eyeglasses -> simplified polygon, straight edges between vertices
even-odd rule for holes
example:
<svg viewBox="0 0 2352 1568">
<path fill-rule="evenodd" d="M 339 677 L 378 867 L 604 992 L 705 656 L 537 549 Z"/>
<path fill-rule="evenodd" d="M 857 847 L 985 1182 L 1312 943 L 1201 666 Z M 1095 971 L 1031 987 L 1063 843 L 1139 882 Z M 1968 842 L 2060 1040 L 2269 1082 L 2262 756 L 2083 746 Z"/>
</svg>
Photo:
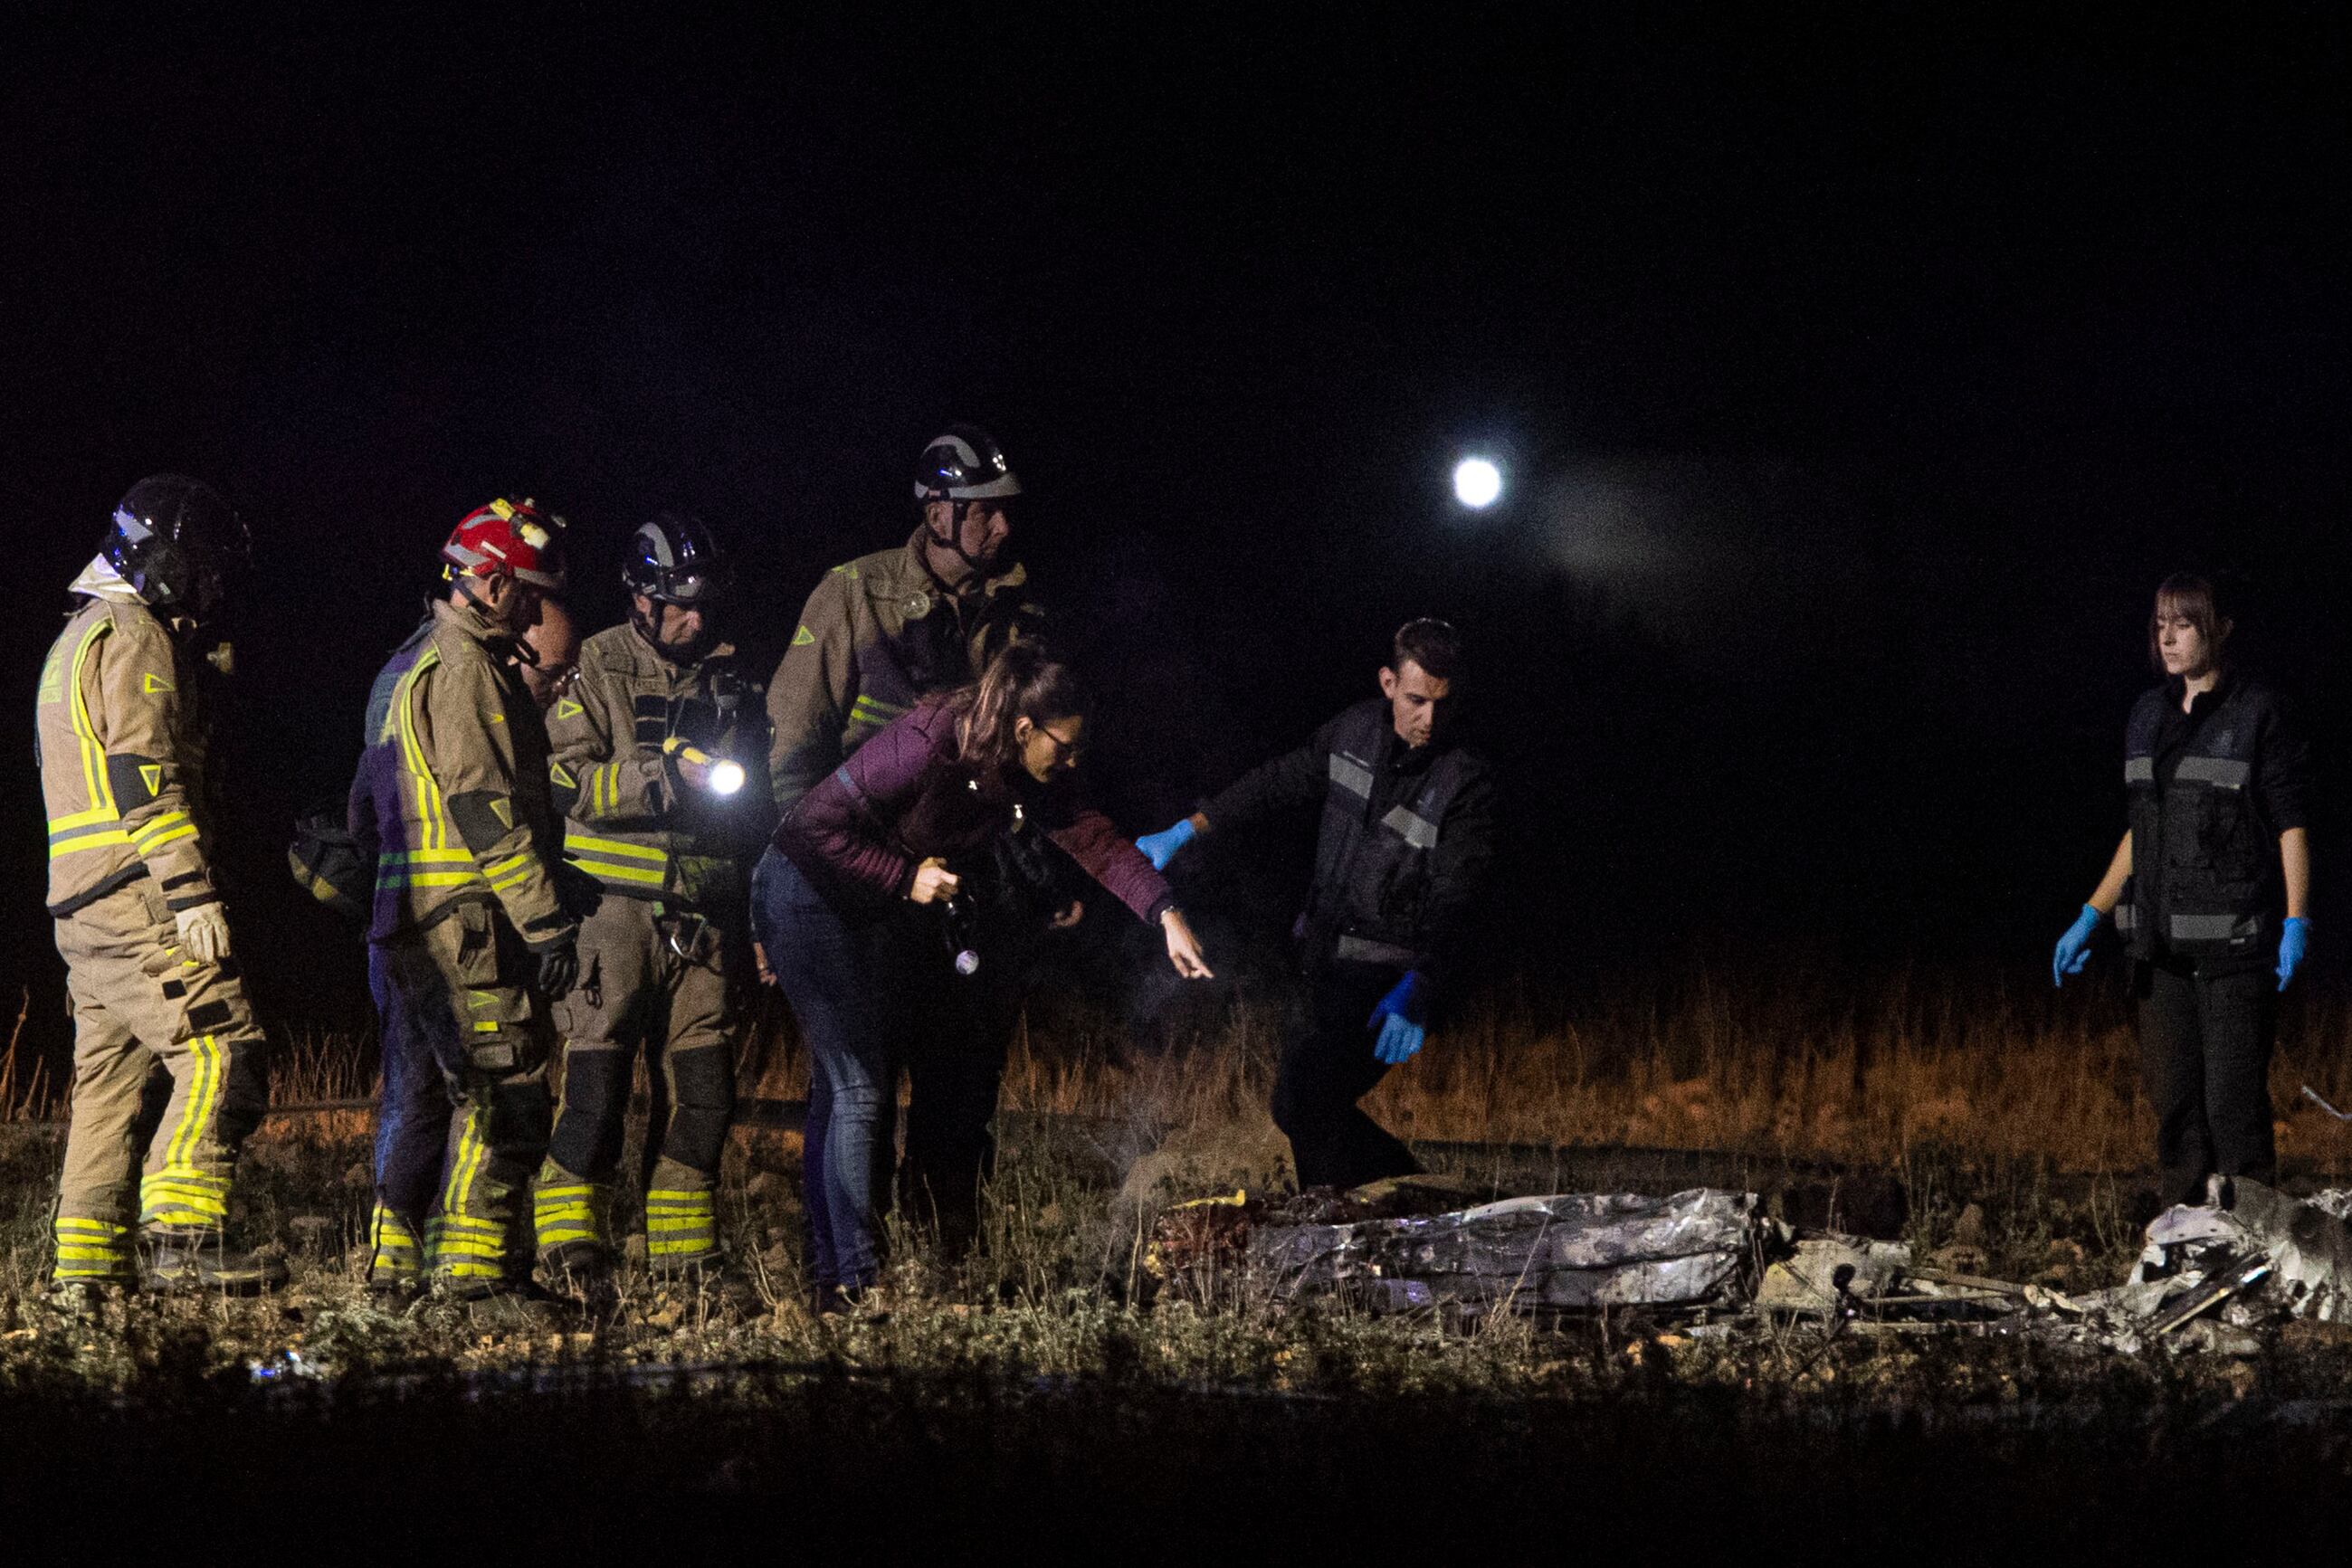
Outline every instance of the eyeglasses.
<svg viewBox="0 0 2352 1568">
<path fill-rule="evenodd" d="M 1085 757 L 1086 747 L 1082 742 L 1066 739 L 1043 725 L 1037 725 L 1034 730 L 1054 744 L 1057 758 L 1066 758 L 1074 766 Z"/>
</svg>

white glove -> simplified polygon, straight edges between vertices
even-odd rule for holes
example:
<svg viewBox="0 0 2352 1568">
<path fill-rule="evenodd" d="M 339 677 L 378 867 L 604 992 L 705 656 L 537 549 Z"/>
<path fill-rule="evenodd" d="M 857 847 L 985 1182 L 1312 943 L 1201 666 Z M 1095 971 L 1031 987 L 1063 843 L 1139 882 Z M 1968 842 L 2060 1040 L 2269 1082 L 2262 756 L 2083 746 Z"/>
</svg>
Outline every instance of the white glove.
<svg viewBox="0 0 2352 1568">
<path fill-rule="evenodd" d="M 223 904 L 216 901 L 174 912 L 181 948 L 185 957 L 200 964 L 216 964 L 229 953 L 229 932 Z"/>
</svg>

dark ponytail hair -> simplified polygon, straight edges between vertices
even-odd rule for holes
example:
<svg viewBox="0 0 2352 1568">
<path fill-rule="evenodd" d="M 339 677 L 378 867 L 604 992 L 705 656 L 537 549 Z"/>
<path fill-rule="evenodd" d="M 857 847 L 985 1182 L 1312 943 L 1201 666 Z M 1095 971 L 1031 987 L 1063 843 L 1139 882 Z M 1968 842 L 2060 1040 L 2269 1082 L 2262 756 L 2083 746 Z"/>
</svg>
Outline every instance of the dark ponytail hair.
<svg viewBox="0 0 2352 1568">
<path fill-rule="evenodd" d="M 1024 717 L 1041 727 L 1056 719 L 1087 716 L 1091 705 L 1087 695 L 1072 667 L 1051 655 L 1037 641 L 1024 641 L 1008 645 L 990 660 L 979 681 L 952 694 L 949 705 L 956 718 L 959 759 L 982 774 L 1009 767 L 1017 756 L 1016 722 Z"/>
</svg>

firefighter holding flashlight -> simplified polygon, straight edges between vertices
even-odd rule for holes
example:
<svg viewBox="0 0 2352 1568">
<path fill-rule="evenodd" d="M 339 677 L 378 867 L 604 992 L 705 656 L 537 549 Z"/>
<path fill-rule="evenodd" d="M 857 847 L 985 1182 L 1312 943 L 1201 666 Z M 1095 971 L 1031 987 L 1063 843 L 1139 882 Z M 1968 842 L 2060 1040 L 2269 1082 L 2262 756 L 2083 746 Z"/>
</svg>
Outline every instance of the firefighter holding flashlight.
<svg viewBox="0 0 2352 1568">
<path fill-rule="evenodd" d="M 579 984 L 555 1013 L 566 1042 L 562 1095 L 533 1202 L 537 1246 L 549 1282 L 595 1298 L 610 1290 L 613 1263 L 604 1227 L 610 1186 L 618 1171 L 636 1052 L 646 1052 L 652 1103 L 644 1179 L 648 1266 L 657 1278 L 692 1285 L 720 1283 L 714 1192 L 732 1109 L 737 987 L 730 981 L 742 931 L 744 866 L 772 830 L 762 706 L 715 635 L 716 612 L 729 587 L 729 570 L 706 525 L 693 517 L 665 513 L 636 530 L 623 569 L 632 604 L 628 622 L 589 637 L 582 646 L 577 672 L 549 709 L 553 795 L 565 815 L 565 858 L 601 884 L 604 896 L 582 925 Z"/>
</svg>

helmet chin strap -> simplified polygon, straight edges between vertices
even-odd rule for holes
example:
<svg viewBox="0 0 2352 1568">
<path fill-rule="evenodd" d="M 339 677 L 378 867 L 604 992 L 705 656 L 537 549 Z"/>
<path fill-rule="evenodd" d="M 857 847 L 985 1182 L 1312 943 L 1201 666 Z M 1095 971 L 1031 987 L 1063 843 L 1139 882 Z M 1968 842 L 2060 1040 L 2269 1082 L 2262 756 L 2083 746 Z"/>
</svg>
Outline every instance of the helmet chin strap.
<svg viewBox="0 0 2352 1568">
<path fill-rule="evenodd" d="M 985 563 L 966 551 L 960 543 L 963 516 L 960 508 L 973 504 L 970 502 L 958 502 L 950 498 L 944 503 L 950 507 L 950 526 L 947 537 L 942 542 L 931 529 L 928 514 L 926 517 L 926 534 L 935 542 L 940 542 L 965 564 L 976 580 L 985 575 Z"/>
<path fill-rule="evenodd" d="M 661 609 L 669 602 L 646 595 L 646 600 L 656 608 L 651 615 L 639 612 L 633 599 L 629 612 L 630 622 L 646 643 L 662 658 L 676 664 L 688 665 L 698 663 L 718 643 L 717 635 L 707 612 L 703 632 L 688 645 L 674 648 L 665 644 L 661 636 Z"/>
<path fill-rule="evenodd" d="M 506 627 L 499 619 L 497 612 L 478 591 L 471 572 L 457 572 L 452 579 L 458 594 L 496 633 L 509 643 L 519 662 L 535 666 L 538 662 L 537 654 L 521 634 Z"/>
</svg>

